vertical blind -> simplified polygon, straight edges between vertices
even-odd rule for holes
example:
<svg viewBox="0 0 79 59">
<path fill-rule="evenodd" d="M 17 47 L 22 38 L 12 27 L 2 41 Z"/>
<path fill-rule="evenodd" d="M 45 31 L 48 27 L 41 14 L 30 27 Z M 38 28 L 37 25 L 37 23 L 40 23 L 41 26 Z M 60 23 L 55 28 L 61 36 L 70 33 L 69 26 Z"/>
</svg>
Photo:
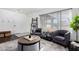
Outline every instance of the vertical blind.
<svg viewBox="0 0 79 59">
<path fill-rule="evenodd" d="M 70 21 L 72 18 L 72 9 L 66 9 L 68 10 L 64 10 L 55 12 L 42 15 L 40 15 L 41 26 L 44 31 L 47 31 L 47 28 L 50 27 L 55 30 L 61 29 L 70 30 L 70 25 L 69 27 Z"/>
</svg>

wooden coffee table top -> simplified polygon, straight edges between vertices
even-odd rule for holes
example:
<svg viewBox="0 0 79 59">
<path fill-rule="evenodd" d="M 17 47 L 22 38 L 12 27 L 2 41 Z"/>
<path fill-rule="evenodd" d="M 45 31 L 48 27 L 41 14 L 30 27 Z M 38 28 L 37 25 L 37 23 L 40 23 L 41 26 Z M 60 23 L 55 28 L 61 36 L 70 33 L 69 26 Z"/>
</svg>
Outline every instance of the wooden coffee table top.
<svg viewBox="0 0 79 59">
<path fill-rule="evenodd" d="M 24 45 L 32 45 L 40 41 L 40 37 L 35 35 L 31 35 L 31 36 L 33 40 L 31 40 L 31 41 L 24 38 L 25 37 L 27 36 L 22 37 L 18 39 L 18 43 Z"/>
</svg>

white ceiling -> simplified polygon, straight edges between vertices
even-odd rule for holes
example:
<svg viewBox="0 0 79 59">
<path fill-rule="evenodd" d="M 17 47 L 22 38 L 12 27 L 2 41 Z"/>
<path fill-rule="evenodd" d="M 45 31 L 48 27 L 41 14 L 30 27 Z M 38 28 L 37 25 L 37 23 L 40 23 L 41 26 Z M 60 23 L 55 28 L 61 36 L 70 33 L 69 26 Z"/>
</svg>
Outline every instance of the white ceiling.
<svg viewBox="0 0 79 59">
<path fill-rule="evenodd" d="M 46 9 L 44 8 L 1 8 L 3 9 L 11 11 L 18 12 L 26 14 L 36 12 Z"/>
</svg>

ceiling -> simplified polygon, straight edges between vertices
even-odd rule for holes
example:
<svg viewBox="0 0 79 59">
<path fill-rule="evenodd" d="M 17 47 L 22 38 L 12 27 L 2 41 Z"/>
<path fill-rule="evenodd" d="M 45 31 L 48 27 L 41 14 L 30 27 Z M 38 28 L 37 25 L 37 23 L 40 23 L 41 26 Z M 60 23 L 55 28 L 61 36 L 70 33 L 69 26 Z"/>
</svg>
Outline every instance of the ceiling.
<svg viewBox="0 0 79 59">
<path fill-rule="evenodd" d="M 18 12 L 22 13 L 27 14 L 40 11 L 46 9 L 44 8 L 1 8 L 3 9 L 11 11 Z"/>
</svg>

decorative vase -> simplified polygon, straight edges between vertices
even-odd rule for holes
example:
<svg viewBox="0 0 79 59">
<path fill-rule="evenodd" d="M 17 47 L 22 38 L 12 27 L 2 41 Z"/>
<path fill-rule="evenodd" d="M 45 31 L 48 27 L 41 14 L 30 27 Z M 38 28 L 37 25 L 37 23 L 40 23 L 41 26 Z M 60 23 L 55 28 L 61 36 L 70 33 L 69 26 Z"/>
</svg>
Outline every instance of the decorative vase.
<svg viewBox="0 0 79 59">
<path fill-rule="evenodd" d="M 29 38 L 31 38 L 31 35 L 29 35 Z"/>
</svg>

